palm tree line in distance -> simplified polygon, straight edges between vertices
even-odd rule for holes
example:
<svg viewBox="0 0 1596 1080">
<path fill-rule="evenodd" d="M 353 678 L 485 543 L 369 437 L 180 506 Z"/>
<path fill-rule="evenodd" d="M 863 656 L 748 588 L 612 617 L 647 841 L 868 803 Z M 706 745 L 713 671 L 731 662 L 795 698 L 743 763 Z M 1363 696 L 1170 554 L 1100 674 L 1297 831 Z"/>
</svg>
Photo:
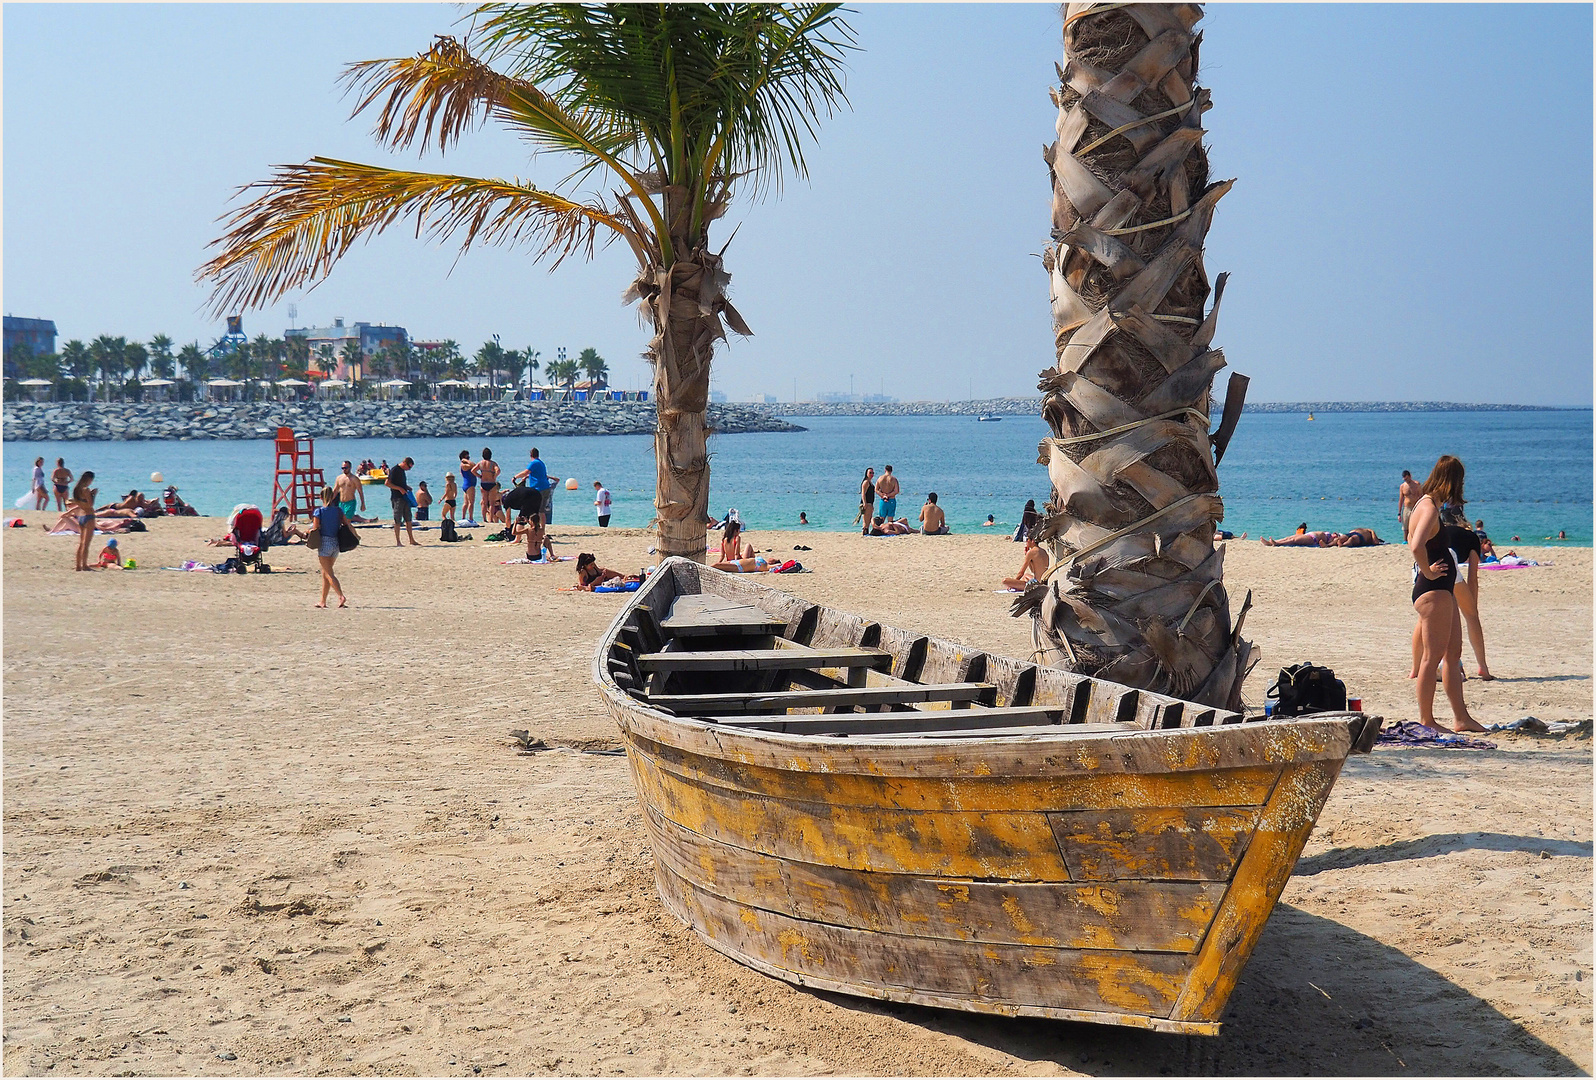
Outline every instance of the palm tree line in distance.
<svg viewBox="0 0 1596 1080">
<path fill-rule="evenodd" d="M 417 349 L 405 340 L 392 341 L 366 354 L 352 341 L 337 353 L 326 343 L 313 350 L 301 336 L 274 338 L 264 334 L 237 344 L 230 352 L 214 355 L 195 341 L 175 351 L 171 337 L 158 333 L 146 343 L 103 334 L 86 343 L 76 338 L 66 341 L 58 352 L 36 353 L 25 344 L 7 350 L 4 359 L 8 398 L 18 394 L 17 380 L 42 378 L 54 384 L 53 396 L 91 401 L 141 400 L 146 379 L 174 381 L 183 397 L 191 396 L 196 385 L 223 376 L 246 383 L 246 394 L 253 395 L 259 384 L 291 378 L 305 380 L 324 378 L 342 363 L 353 376 L 355 394 L 389 378 L 414 379 L 421 394 L 443 380 L 485 376 L 490 390 L 497 391 L 502 375 L 513 385 L 524 372 L 527 384 L 540 367 L 540 352 L 532 348 L 504 349 L 496 334 L 469 357 L 452 338 L 433 348 Z M 595 389 L 607 386 L 608 366 L 596 349 L 588 347 L 574 360 L 550 361 L 542 371 L 557 384 L 570 389 L 584 373 Z"/>
</svg>

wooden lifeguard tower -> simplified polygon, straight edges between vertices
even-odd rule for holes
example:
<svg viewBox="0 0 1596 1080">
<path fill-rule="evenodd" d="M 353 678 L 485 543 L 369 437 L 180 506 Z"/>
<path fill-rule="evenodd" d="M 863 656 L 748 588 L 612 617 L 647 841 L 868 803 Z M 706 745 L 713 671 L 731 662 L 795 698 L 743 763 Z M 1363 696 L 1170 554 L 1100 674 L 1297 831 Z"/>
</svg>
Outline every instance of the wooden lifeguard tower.
<svg viewBox="0 0 1596 1080">
<path fill-rule="evenodd" d="M 296 433 L 289 427 L 279 427 L 275 440 L 276 460 L 272 509 L 284 504 L 289 508 L 290 520 L 297 521 L 302 515 L 308 519 L 320 504 L 320 495 L 324 486 L 323 471 L 313 465 L 313 439 L 307 435 Z"/>
</svg>

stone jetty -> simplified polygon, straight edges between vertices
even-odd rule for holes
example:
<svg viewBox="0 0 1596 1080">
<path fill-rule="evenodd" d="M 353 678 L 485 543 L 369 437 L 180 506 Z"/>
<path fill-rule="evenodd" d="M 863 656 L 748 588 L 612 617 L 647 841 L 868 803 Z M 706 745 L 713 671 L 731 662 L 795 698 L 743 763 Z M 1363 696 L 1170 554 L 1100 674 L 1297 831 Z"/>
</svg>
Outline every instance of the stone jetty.
<svg viewBox="0 0 1596 1080">
<path fill-rule="evenodd" d="M 3 412 L 4 441 L 238 440 L 272 438 L 280 425 L 320 438 L 467 438 L 572 435 L 653 434 L 657 413 L 653 402 L 497 402 L 313 401 L 309 402 L 82 403 L 6 403 Z M 709 426 L 718 433 L 785 432 L 805 430 L 753 406 L 713 404 L 709 407 Z"/>
</svg>

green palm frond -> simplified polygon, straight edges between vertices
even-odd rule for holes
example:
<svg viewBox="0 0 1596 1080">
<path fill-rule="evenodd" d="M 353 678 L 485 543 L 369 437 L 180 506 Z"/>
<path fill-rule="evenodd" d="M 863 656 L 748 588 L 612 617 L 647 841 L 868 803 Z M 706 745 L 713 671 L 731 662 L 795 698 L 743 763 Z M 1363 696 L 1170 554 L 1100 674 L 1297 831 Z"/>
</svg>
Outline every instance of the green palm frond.
<svg viewBox="0 0 1596 1080">
<path fill-rule="evenodd" d="M 530 243 L 538 258 L 552 257 L 554 266 L 579 250 L 591 258 L 602 231 L 625 239 L 642 258 L 642 239 L 606 208 L 587 205 L 514 181 L 412 172 L 316 157 L 304 165 L 278 167 L 275 177 L 242 190 L 262 189 L 262 193 L 226 218 L 227 232 L 211 245 L 223 248 L 199 273 L 216 281 L 210 304 L 217 312 L 262 304 L 310 281 L 321 280 L 358 240 L 375 235 L 401 219 L 414 219 L 416 232 L 440 241 L 459 238 L 462 253 L 476 244 Z"/>
</svg>

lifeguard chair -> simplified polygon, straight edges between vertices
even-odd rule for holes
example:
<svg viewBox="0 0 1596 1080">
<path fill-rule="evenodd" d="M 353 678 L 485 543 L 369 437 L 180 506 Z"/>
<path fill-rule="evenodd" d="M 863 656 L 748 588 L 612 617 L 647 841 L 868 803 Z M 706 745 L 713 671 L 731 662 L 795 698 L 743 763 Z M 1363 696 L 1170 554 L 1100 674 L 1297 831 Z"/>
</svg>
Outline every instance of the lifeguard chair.
<svg viewBox="0 0 1596 1080">
<path fill-rule="evenodd" d="M 275 440 L 276 462 L 272 508 L 282 505 L 287 506 L 291 520 L 297 521 L 302 516 L 308 519 L 320 504 L 320 494 L 324 486 L 323 471 L 313 465 L 313 439 L 307 435 L 295 433 L 290 427 L 279 427 Z"/>
</svg>

